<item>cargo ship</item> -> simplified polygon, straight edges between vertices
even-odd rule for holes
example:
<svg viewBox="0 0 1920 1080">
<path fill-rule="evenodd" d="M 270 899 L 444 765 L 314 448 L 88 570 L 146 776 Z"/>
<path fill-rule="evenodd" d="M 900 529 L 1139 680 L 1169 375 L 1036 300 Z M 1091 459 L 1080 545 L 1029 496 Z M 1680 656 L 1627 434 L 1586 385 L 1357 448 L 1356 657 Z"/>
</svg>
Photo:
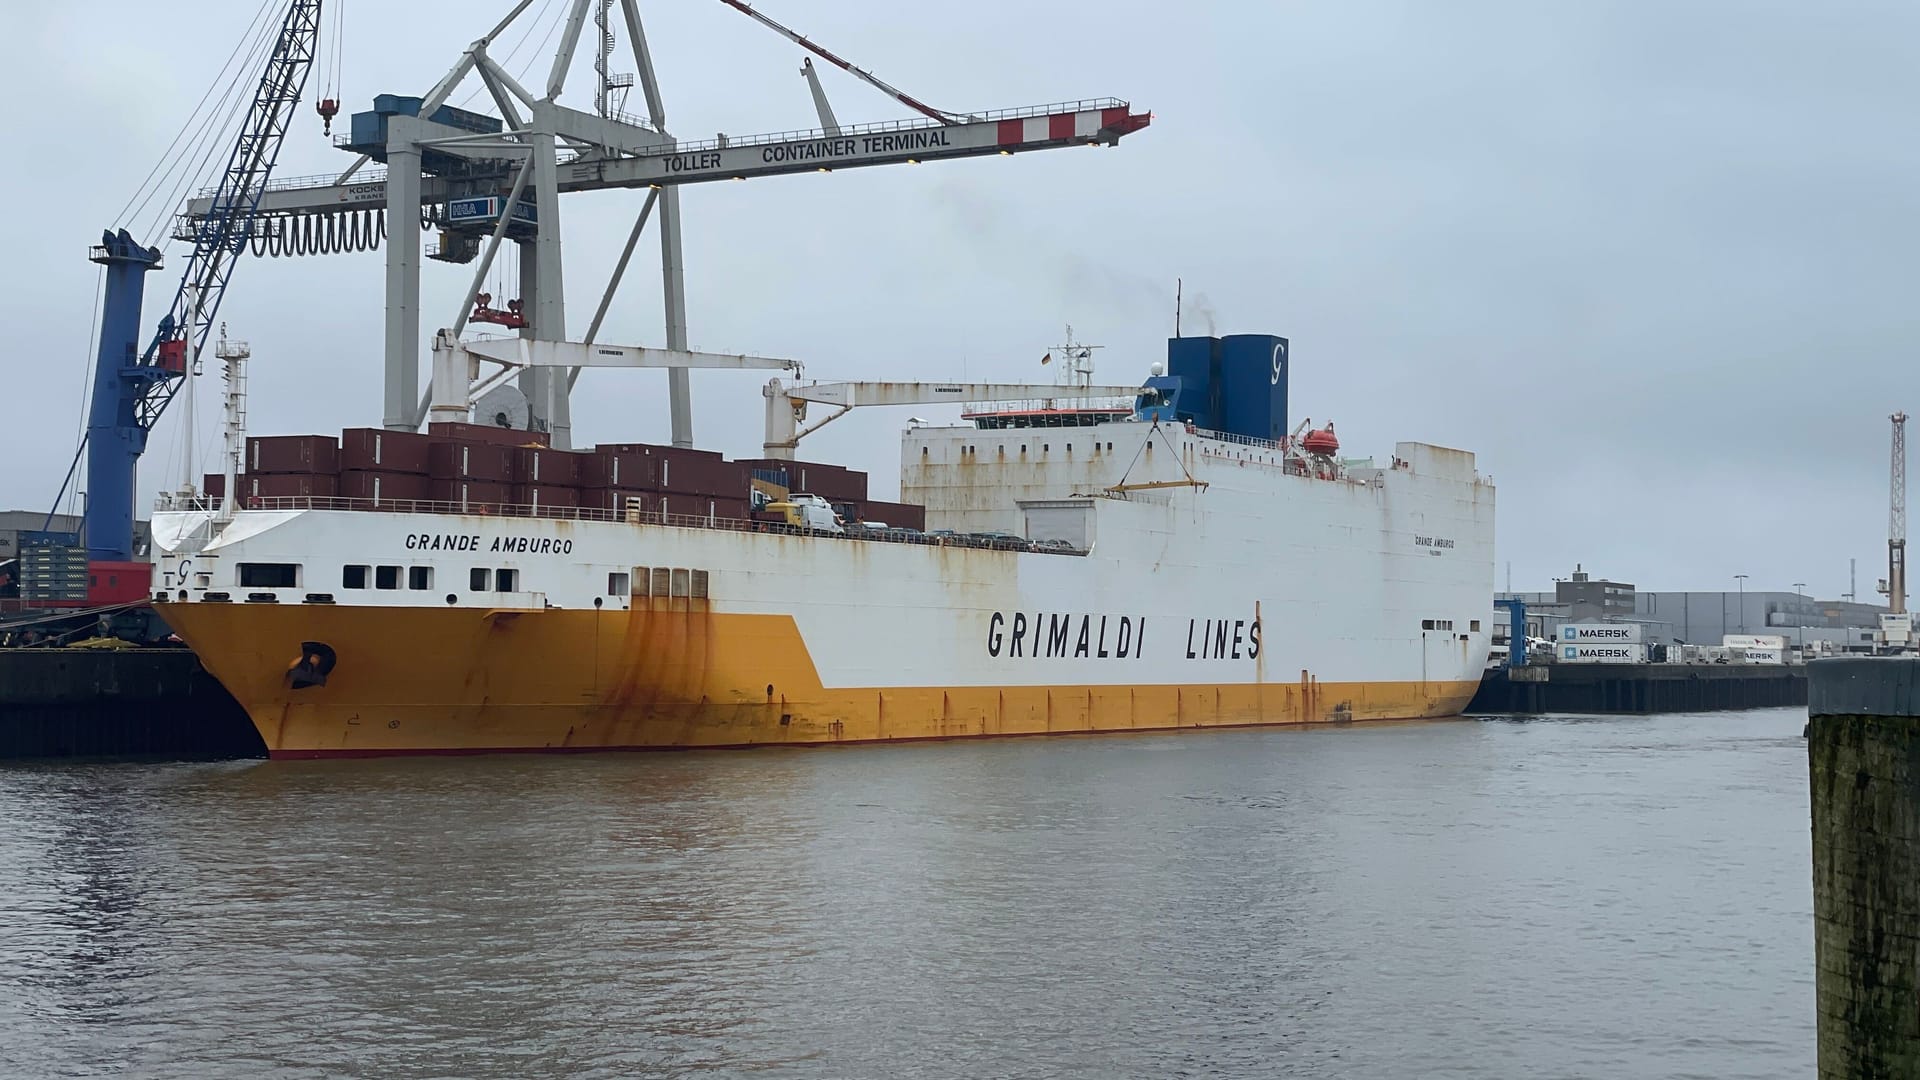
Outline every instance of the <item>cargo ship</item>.
<svg viewBox="0 0 1920 1080">
<path fill-rule="evenodd" d="M 1332 426 L 1289 425 L 1283 337 L 1176 337 L 1132 400 L 1102 408 L 1021 403 L 971 405 L 957 424 L 910 423 L 900 434 L 900 502 L 868 501 L 864 475 L 836 466 L 777 459 L 747 462 L 641 443 L 555 451 L 523 431 L 443 426 L 428 434 L 365 430 L 334 439 L 249 439 L 247 469 L 221 504 L 166 499 L 154 517 L 156 608 L 249 713 L 274 758 L 797 745 L 1338 722 L 1455 715 L 1475 693 L 1490 649 L 1494 491 L 1467 451 L 1402 441 L 1387 459 L 1343 457 Z"/>
</svg>

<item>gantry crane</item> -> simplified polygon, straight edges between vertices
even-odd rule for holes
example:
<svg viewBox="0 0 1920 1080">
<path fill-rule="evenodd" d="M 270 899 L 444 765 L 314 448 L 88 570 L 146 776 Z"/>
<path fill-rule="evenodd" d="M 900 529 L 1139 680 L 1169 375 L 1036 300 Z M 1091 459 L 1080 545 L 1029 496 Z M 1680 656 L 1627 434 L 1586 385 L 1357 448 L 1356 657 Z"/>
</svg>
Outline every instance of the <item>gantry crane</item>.
<svg viewBox="0 0 1920 1080">
<path fill-rule="evenodd" d="M 382 95 L 371 112 L 355 114 L 339 145 L 359 156 L 341 174 L 279 182 L 258 203 L 264 247 L 286 254 L 365 249 L 385 221 L 386 303 L 383 423 L 391 429 L 413 429 L 427 418 L 432 393 L 420 394 L 422 230 L 438 230 L 441 244 L 429 256 L 443 262 L 478 262 L 462 307 L 449 324 L 457 335 L 472 320 L 501 322 L 488 303 L 475 310 L 482 282 L 503 239 L 520 245 L 521 295 L 510 325 L 528 339 L 566 343 L 559 199 L 562 193 L 623 188 L 648 191 L 586 336 L 592 343 L 649 217 L 659 208 L 666 352 L 688 352 L 678 189 L 684 184 L 1114 143 L 1152 120 L 1119 99 L 1105 98 L 995 112 L 954 112 L 930 107 L 741 2 L 721 1 L 919 113 L 917 119 L 842 126 L 827 106 L 810 58 L 802 68 L 823 124 L 819 130 L 683 141 L 668 133 L 664 106 L 636 0 L 617 0 L 648 113 L 644 118 L 618 112 L 609 94 L 611 43 L 611 0 L 566 0 L 551 69 L 539 94 L 524 87 L 490 54 L 490 46 L 530 5 L 519 0 L 505 18 L 464 50 L 455 66 L 419 99 Z M 532 365 L 518 376 L 536 427 L 547 430 L 554 446 L 570 446 L 569 390 L 579 371 Z M 597 90 L 594 113 L 558 103 L 590 12 L 595 16 Z M 672 443 L 692 446 L 688 364 L 668 366 Z M 468 75 L 477 76 L 500 115 L 472 113 L 447 104 Z M 217 210 L 215 199 L 191 199 L 180 222 L 187 233 Z"/>
<path fill-rule="evenodd" d="M 137 466 L 151 431 L 195 365 L 239 257 L 244 250 L 292 114 L 306 85 L 317 42 L 321 0 L 291 0 L 218 184 L 179 238 L 193 245 L 172 303 L 143 352 L 138 348 L 145 273 L 161 267 L 160 249 L 143 247 L 126 230 L 108 231 L 90 259 L 107 267 L 99 341 L 84 451 L 87 457 L 86 543 L 91 561 L 124 561 L 131 558 Z"/>
</svg>

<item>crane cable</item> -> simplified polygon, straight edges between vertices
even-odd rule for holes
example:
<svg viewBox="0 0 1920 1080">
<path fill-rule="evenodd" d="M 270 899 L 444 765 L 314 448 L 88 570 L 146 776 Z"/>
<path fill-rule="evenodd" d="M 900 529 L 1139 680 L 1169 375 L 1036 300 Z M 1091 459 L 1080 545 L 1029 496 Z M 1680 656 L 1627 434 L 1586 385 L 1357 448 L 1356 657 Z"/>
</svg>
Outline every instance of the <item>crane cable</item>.
<svg viewBox="0 0 1920 1080">
<path fill-rule="evenodd" d="M 157 202 L 153 216 L 143 230 L 143 235 L 160 236 L 168 217 L 196 184 L 205 186 L 215 154 L 232 147 L 235 133 L 251 107 L 253 92 L 248 84 L 278 40 L 278 27 L 271 22 L 262 24 L 242 63 L 236 68 L 221 99 L 224 116 L 218 108 L 209 112 L 194 140 L 160 181 L 167 189 L 166 197 Z M 148 197 L 160 194 L 162 189 L 157 187 Z"/>
<path fill-rule="evenodd" d="M 213 77 L 200 99 L 148 173 L 112 220 L 123 224 L 128 222 L 130 209 L 137 216 L 136 202 L 142 209 L 155 193 L 149 187 L 160 173 L 162 164 L 178 160 L 172 156 L 181 140 L 194 125 L 219 85 L 238 58 L 275 0 L 264 0 L 246 31 L 240 36 L 226 61 Z"/>
</svg>

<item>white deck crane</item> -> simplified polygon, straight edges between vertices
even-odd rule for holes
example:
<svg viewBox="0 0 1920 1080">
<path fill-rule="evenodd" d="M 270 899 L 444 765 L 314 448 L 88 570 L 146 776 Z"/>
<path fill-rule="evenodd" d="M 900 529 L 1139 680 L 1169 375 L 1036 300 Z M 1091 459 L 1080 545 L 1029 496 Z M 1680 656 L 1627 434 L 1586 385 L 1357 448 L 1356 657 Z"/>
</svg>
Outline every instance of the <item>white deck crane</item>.
<svg viewBox="0 0 1920 1080">
<path fill-rule="evenodd" d="M 642 369 L 783 370 L 799 375 L 803 366 L 796 360 L 740 354 L 720 354 L 596 343 L 535 341 L 519 338 L 464 340 L 453 329 L 442 329 L 434 339 L 430 418 L 436 421 L 468 422 L 474 401 L 509 376 L 520 372 L 590 367 Z M 948 382 L 903 382 L 865 381 L 785 385 L 776 377 L 762 389 L 767 400 L 764 451 L 769 459 L 793 460 L 800 439 L 856 407 L 1040 399 L 1060 401 L 1134 397 L 1140 388 L 1129 386 Z M 835 411 L 802 428 L 809 402 L 833 406 Z M 482 372 L 482 362 L 498 366 L 493 372 Z"/>
<path fill-rule="evenodd" d="M 769 381 L 763 390 L 766 400 L 766 437 L 763 450 L 768 459 L 794 460 L 800 439 L 857 407 L 1028 400 L 1043 399 L 1050 403 L 1093 399 L 1132 398 L 1140 392 L 1139 386 L 1109 386 L 1085 384 L 1006 384 L 998 383 L 858 381 L 785 386 L 778 378 Z M 809 402 L 832 406 L 834 411 L 803 427 Z"/>
<path fill-rule="evenodd" d="M 611 0 L 566 0 L 550 74 L 537 91 L 522 87 L 488 51 L 532 2 L 516 0 L 512 12 L 463 51 L 454 67 L 418 100 L 382 95 L 373 113 L 360 113 L 338 143 L 359 156 L 342 174 L 276 181 L 258 200 L 264 228 L 253 236 L 255 252 L 299 254 L 366 249 L 384 235 L 386 267 L 384 424 L 405 431 L 425 420 L 431 397 L 419 394 L 421 229 L 441 229 L 442 245 L 431 257 L 444 262 L 477 262 L 464 306 L 449 326 L 463 327 L 502 240 L 520 245 L 520 303 L 514 323 L 525 338 L 566 342 L 559 194 L 621 188 L 650 190 L 599 305 L 604 314 L 650 215 L 659 217 L 667 352 L 689 351 L 678 191 L 683 184 L 1114 143 L 1151 123 L 1151 115 L 1111 97 L 993 112 L 953 113 L 928 106 L 736 0 L 722 1 L 921 114 L 916 119 L 842 126 L 827 106 L 810 62 L 803 69 L 823 124 L 819 130 L 682 142 L 670 134 L 637 0 L 618 0 L 647 116 L 624 115 L 612 106 L 607 38 Z M 549 432 L 553 446 L 570 446 L 570 373 L 535 364 L 520 379 L 537 426 Z M 597 2 L 596 112 L 573 109 L 558 102 L 590 11 Z M 692 446 L 690 393 L 685 368 L 670 366 L 668 382 L 673 444 Z M 479 77 L 499 117 L 448 108 L 449 98 L 470 75 Z M 213 211 L 208 199 L 190 200 L 179 227 L 190 232 Z M 375 159 L 386 162 L 385 173 L 363 168 Z"/>
</svg>

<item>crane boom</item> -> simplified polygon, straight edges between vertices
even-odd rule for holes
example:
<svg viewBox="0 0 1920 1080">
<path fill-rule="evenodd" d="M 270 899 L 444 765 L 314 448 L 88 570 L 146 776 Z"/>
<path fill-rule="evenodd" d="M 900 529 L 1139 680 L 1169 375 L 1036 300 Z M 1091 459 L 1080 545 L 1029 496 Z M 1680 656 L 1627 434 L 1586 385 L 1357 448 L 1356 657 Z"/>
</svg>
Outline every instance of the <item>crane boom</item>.
<svg viewBox="0 0 1920 1080">
<path fill-rule="evenodd" d="M 1150 125 L 1152 117 L 1115 98 L 1099 98 L 979 114 L 966 122 L 950 124 L 929 120 L 846 125 L 833 132 L 821 130 L 670 143 L 614 157 L 582 158 L 557 165 L 557 190 L 562 193 L 654 187 L 969 157 L 1002 155 L 1088 144 L 1107 145 Z M 388 207 L 388 180 L 378 173 L 341 181 L 332 175 L 282 183 L 259 199 L 258 212 L 264 215 L 329 214 L 340 211 L 380 210 Z M 458 185 L 475 181 L 426 176 L 419 181 L 422 204 L 443 203 L 458 194 Z M 189 199 L 182 224 L 195 224 L 215 211 L 213 197 Z M 511 172 L 500 172 L 502 194 L 514 182 Z M 182 239 L 198 229 L 184 228 Z"/>
<path fill-rule="evenodd" d="M 1141 388 L 1133 386 L 868 381 L 806 384 L 787 387 L 775 378 L 762 389 L 766 400 L 766 433 L 763 451 L 769 458 L 792 459 L 800 439 L 857 407 L 1043 399 L 1051 401 L 1081 401 L 1098 398 L 1134 398 Z M 835 411 L 801 428 L 809 402 L 831 406 Z"/>
<path fill-rule="evenodd" d="M 144 274 L 160 265 L 160 251 L 139 246 L 126 231 L 109 232 L 90 257 L 108 268 L 86 441 L 87 467 L 86 542 L 91 560 L 119 561 L 132 557 L 133 497 L 139 463 L 148 435 L 181 386 L 214 321 L 238 257 L 242 254 L 288 124 L 309 76 L 317 40 L 322 0 L 290 0 L 277 37 L 215 191 L 181 238 L 194 245 L 169 309 L 144 351 L 137 351 Z"/>
</svg>

